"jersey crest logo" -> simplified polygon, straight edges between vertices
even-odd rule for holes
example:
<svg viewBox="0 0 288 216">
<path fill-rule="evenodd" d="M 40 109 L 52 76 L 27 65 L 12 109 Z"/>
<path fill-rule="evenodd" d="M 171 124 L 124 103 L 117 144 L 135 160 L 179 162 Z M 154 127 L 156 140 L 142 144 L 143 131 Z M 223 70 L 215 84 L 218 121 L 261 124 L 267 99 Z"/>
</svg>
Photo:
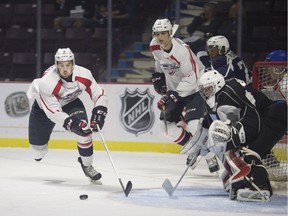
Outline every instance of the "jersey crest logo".
<svg viewBox="0 0 288 216">
<path fill-rule="evenodd" d="M 136 90 L 132 91 L 126 88 L 124 94 L 120 96 L 121 98 L 121 104 L 120 121 L 124 127 L 127 131 L 136 135 L 147 132 L 152 127 L 154 123 L 155 117 L 152 107 L 154 96 L 150 94 L 149 89 L 146 89 L 144 92 L 139 90 L 138 87 Z"/>
<path fill-rule="evenodd" d="M 177 72 L 178 72 L 180 67 L 176 64 L 174 63 L 164 63 L 159 66 L 161 67 L 163 71 L 167 72 L 168 74 L 172 76 L 173 75 Z"/>
</svg>

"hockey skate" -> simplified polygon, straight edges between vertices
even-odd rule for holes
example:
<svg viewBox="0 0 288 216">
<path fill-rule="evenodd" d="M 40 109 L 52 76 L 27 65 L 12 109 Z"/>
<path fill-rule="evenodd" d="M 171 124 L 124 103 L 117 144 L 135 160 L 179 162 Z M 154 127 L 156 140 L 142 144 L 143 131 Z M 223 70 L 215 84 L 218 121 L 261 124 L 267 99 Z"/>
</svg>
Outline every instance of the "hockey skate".
<svg viewBox="0 0 288 216">
<path fill-rule="evenodd" d="M 85 166 L 83 165 L 81 157 L 78 157 L 78 161 L 81 165 L 81 167 L 84 173 L 91 181 L 92 182 L 99 182 L 100 185 L 102 183 L 98 180 L 102 177 L 101 173 L 97 172 L 92 165 L 88 166 Z"/>
</svg>

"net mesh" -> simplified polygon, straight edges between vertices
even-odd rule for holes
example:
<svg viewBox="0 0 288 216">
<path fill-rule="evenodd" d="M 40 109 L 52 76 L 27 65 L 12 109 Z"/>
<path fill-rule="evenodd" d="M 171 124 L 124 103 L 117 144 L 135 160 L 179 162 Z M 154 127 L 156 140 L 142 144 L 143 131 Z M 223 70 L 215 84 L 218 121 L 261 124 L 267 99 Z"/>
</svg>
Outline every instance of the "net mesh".
<svg viewBox="0 0 288 216">
<path fill-rule="evenodd" d="M 256 62 L 253 67 L 253 87 L 261 91 L 267 95 L 270 99 L 275 100 L 283 99 L 287 101 L 288 86 L 287 79 L 288 81 L 287 68 L 287 62 Z M 263 159 L 263 163 L 266 167 L 271 181 L 282 182 L 287 182 L 287 168 L 288 164 L 287 143 L 287 135 L 284 135 L 278 143 L 274 146 L 270 155 Z"/>
</svg>

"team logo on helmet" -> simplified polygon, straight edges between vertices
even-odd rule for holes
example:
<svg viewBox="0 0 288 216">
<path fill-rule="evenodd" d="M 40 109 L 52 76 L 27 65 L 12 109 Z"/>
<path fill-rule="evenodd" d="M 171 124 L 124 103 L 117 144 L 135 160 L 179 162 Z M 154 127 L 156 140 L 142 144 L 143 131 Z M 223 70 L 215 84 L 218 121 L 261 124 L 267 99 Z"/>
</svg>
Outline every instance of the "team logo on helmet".
<svg viewBox="0 0 288 216">
<path fill-rule="evenodd" d="M 27 115 L 29 112 L 29 101 L 27 97 L 25 92 L 16 92 L 11 94 L 6 98 L 5 103 L 5 110 L 8 115 L 12 117 L 21 117 Z"/>
<path fill-rule="evenodd" d="M 154 96 L 150 94 L 149 89 L 146 89 L 143 93 L 137 88 L 136 90 L 132 91 L 126 88 L 124 94 L 120 96 L 121 98 L 121 106 L 120 119 L 122 124 L 127 131 L 136 135 L 138 135 L 147 131 L 152 127 L 155 119 L 154 114 L 152 107 Z"/>
</svg>

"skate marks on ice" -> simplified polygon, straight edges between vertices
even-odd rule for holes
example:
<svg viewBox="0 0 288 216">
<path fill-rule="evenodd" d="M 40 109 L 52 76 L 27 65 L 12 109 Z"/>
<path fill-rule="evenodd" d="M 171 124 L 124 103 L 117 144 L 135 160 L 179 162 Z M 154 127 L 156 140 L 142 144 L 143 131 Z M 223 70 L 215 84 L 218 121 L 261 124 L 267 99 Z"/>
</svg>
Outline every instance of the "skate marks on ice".
<svg viewBox="0 0 288 216">
<path fill-rule="evenodd" d="M 170 198 L 163 188 L 145 189 L 132 190 L 129 199 L 123 199 L 123 194 L 115 193 L 111 198 L 118 201 L 131 203 L 132 204 L 163 208 L 178 209 L 187 209 L 211 212 L 218 212 L 245 213 L 261 213 L 270 215 L 281 214 L 287 214 L 287 196 L 275 194 L 271 197 L 271 202 L 245 202 L 233 201 L 229 199 L 229 194 L 224 191 L 222 187 L 209 186 L 201 187 L 186 187 L 180 186 Z"/>
</svg>

